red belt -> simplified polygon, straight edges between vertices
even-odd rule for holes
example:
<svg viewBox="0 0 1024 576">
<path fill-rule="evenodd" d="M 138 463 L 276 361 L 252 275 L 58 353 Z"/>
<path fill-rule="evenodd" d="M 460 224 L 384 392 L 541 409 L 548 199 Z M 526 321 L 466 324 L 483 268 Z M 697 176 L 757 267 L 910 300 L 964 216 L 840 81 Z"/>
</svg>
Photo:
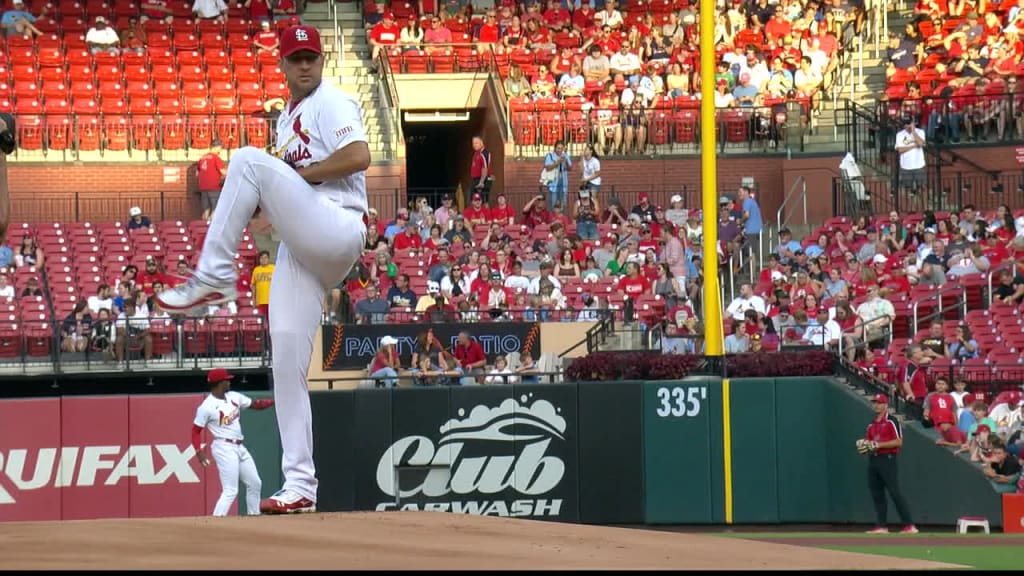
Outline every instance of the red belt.
<svg viewBox="0 0 1024 576">
<path fill-rule="evenodd" d="M 225 441 L 226 442 L 239 445 L 243 444 L 243 440 L 238 439 L 234 439 L 222 438 L 218 437 L 217 440 Z"/>
</svg>

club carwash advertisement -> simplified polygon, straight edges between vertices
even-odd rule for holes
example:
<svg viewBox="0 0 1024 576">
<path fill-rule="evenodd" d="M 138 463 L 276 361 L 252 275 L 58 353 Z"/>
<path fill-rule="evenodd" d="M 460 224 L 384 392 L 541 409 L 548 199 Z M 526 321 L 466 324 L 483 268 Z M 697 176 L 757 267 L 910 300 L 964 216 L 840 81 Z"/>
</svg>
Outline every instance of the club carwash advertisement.
<svg viewBox="0 0 1024 576">
<path fill-rule="evenodd" d="M 576 515 L 576 464 L 575 441 L 567 437 L 575 428 L 569 420 L 576 418 L 574 400 L 554 389 L 517 387 L 515 395 L 509 398 L 509 391 L 480 389 L 480 393 L 459 401 L 463 406 L 453 406 L 450 418 L 434 422 L 423 422 L 424 431 L 400 436 L 380 456 L 376 468 L 376 484 L 383 498 L 375 505 L 377 510 L 425 510 L 486 515 L 559 519 Z"/>
</svg>

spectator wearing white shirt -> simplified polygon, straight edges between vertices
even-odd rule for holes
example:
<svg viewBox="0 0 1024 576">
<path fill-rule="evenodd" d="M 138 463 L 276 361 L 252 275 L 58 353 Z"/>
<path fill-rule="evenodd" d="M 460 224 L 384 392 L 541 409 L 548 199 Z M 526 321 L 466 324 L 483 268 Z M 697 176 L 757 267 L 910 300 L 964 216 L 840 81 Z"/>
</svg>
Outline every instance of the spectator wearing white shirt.
<svg viewBox="0 0 1024 576">
<path fill-rule="evenodd" d="M 103 16 L 97 16 L 95 20 L 95 25 L 89 29 L 86 35 L 86 41 L 92 54 L 96 54 L 100 52 L 109 52 L 115 54 L 119 53 L 120 38 L 117 33 L 107 22 Z"/>
<path fill-rule="evenodd" d="M 752 285 L 748 283 L 743 283 L 740 288 L 740 295 L 733 300 L 726 309 L 726 315 L 738 321 L 744 321 L 746 310 L 754 310 L 760 315 L 766 314 L 766 305 L 764 299 L 754 294 Z"/>
<path fill-rule="evenodd" d="M 522 261 L 516 260 L 513 264 L 511 274 L 507 275 L 504 282 L 505 287 L 518 292 L 528 292 L 531 284 L 530 279 L 522 274 Z"/>
<path fill-rule="evenodd" d="M 224 13 L 229 9 L 223 0 L 195 0 L 192 10 L 200 19 L 214 19 L 221 18 Z"/>
<path fill-rule="evenodd" d="M 119 362 L 124 359 L 126 347 L 142 345 L 144 359 L 148 361 L 152 356 L 152 338 L 149 330 L 150 326 L 147 314 L 138 309 L 134 299 L 129 298 L 124 301 L 124 310 L 115 321 L 116 336 L 115 349 L 115 357 Z"/>
<path fill-rule="evenodd" d="M 0 274 L 0 298 L 15 298 L 16 294 L 15 291 L 14 286 L 10 284 L 6 275 Z"/>
<path fill-rule="evenodd" d="M 98 314 L 99 310 L 104 309 L 112 310 L 113 308 L 112 290 L 108 284 L 100 284 L 97 288 L 97 294 L 87 298 L 87 304 L 90 311 L 94 314 Z"/>
<path fill-rule="evenodd" d="M 825 307 L 819 307 L 817 314 L 816 323 L 809 325 L 802 338 L 814 345 L 822 346 L 827 349 L 837 345 L 842 332 L 840 327 L 835 320 L 829 318 L 829 308 Z"/>
<path fill-rule="evenodd" d="M 610 59 L 610 67 L 612 75 L 620 75 L 625 79 L 631 81 L 635 78 L 639 83 L 639 76 L 641 73 L 641 63 L 638 57 L 635 53 L 630 52 L 628 44 L 623 43 L 619 51 L 612 55 Z"/>
<path fill-rule="evenodd" d="M 519 377 L 508 367 L 506 358 L 500 355 L 495 358 L 495 363 L 493 368 L 484 379 L 485 384 L 501 385 L 502 384 L 515 384 L 519 382 Z"/>
<path fill-rule="evenodd" d="M 606 0 L 605 9 L 594 14 L 595 23 L 601 26 L 608 26 L 613 30 L 617 30 L 623 26 L 624 22 L 623 16 L 616 8 L 617 3 L 613 0 Z"/>
</svg>

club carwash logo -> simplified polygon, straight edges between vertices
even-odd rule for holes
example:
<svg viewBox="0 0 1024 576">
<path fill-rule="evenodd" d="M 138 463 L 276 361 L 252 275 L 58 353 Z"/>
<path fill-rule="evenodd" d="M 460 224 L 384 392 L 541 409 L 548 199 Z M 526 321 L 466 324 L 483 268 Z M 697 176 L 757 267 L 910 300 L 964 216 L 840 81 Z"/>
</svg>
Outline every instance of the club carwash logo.
<svg viewBox="0 0 1024 576">
<path fill-rule="evenodd" d="M 458 410 L 459 418 L 450 420 L 440 427 L 441 437 L 436 446 L 429 438 L 420 435 L 406 436 L 396 441 L 380 458 L 376 472 L 377 484 L 382 492 L 399 500 L 379 503 L 376 510 L 422 510 L 502 516 L 559 516 L 563 500 L 543 497 L 558 487 L 566 470 L 562 458 L 547 452 L 553 442 L 565 442 L 566 420 L 558 414 L 562 411 L 546 400 L 529 401 L 533 393 L 521 395 L 519 401 L 510 397 L 494 408 L 477 404 L 467 415 L 465 409 Z M 399 467 L 403 468 L 401 484 L 397 485 Z"/>
</svg>

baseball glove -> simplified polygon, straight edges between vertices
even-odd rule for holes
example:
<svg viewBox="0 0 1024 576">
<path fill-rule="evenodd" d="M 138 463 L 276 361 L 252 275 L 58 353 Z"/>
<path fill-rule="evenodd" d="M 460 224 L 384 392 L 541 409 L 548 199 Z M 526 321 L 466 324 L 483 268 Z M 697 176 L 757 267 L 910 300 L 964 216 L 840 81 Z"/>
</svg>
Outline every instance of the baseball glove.
<svg viewBox="0 0 1024 576">
<path fill-rule="evenodd" d="M 6 129 L 0 133 L 0 151 L 8 155 L 13 153 L 16 147 L 16 142 L 15 138 L 16 130 L 16 125 L 14 116 L 7 113 L 0 113 L 0 117 L 6 125 Z"/>
<path fill-rule="evenodd" d="M 869 441 L 865 439 L 860 439 L 856 441 L 856 448 L 858 453 L 862 455 L 875 452 L 877 449 L 877 442 Z"/>
</svg>

